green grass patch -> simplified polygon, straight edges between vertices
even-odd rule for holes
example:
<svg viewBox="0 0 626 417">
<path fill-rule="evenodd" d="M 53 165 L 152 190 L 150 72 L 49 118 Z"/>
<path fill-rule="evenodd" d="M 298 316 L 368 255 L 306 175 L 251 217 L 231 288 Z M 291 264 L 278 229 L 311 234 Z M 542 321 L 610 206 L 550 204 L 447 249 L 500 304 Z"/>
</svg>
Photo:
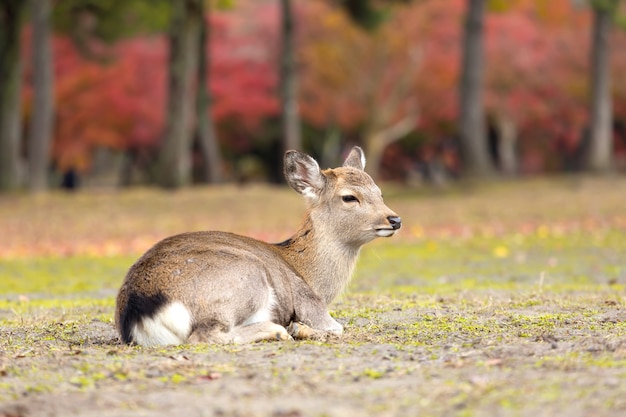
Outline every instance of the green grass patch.
<svg viewBox="0 0 626 417">
<path fill-rule="evenodd" d="M 13 296 L 21 294 L 27 294 L 31 297 L 55 297 L 86 293 L 94 293 L 100 291 L 119 287 L 128 269 L 135 260 L 136 256 L 97 257 L 92 256 L 74 256 L 70 257 L 40 257 L 24 259 L 18 259 L 0 260 L 0 295 Z"/>
<path fill-rule="evenodd" d="M 444 294 L 461 291 L 489 290 L 573 292 L 611 289 L 616 292 L 623 290 L 626 284 L 626 267 L 623 262 L 623 255 L 626 251 L 626 233 L 610 230 L 592 234 L 570 233 L 554 236 L 523 236 L 516 234 L 491 237 L 452 238 L 423 240 L 409 244 L 396 244 L 386 241 L 364 248 L 353 286 L 354 291 L 387 291 L 391 293 L 409 293 Z"/>
</svg>

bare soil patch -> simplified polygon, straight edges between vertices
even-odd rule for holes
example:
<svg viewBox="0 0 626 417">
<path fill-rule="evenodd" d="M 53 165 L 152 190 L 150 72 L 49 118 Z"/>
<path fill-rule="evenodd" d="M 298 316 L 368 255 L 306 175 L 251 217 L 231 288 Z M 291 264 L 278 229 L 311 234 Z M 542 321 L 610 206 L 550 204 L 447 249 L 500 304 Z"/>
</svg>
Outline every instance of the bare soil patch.
<svg viewBox="0 0 626 417">
<path fill-rule="evenodd" d="M 237 216 L 275 197 L 293 206 L 296 213 L 284 221 L 297 223 L 298 203 L 279 190 L 265 189 L 185 192 L 177 196 L 143 191 L 123 195 L 53 196 L 30 206 L 27 196 L 0 200 L 0 229 L 21 230 L 3 215 L 15 212 L 16 223 L 27 224 L 30 213 L 41 233 L 33 226 L 17 238 L 2 239 L 0 267 L 0 416 L 267 416 L 615 416 L 626 415 L 626 226 L 623 201 L 624 181 L 611 180 L 576 183 L 559 181 L 517 184 L 439 195 L 412 195 L 392 191 L 387 203 L 402 215 L 407 227 L 397 239 L 387 240 L 365 248 L 353 284 L 347 294 L 331 307 L 331 312 L 346 328 L 345 336 L 321 342 L 271 342 L 240 346 L 193 345 L 152 349 L 121 345 L 112 323 L 113 300 L 118 280 L 145 241 L 172 232 L 216 227 L 226 218 L 223 229 L 262 234 L 253 224 L 279 225 L 286 218 L 270 209 L 254 221 L 237 222 Z M 81 221 L 44 221 L 38 212 L 43 206 L 55 220 L 83 213 Z M 67 257 L 36 241 L 39 232 L 43 242 L 66 242 Z M 269 227 L 279 241 L 289 231 L 283 226 Z M 173 210 L 182 201 L 192 203 L 189 215 Z M 228 209 L 243 196 L 247 201 L 235 214 Z M 135 250 L 122 244 L 133 236 L 140 242 Z M 100 226 L 108 217 L 110 227 L 104 232 Z M 101 236 L 90 247 L 90 236 Z"/>
</svg>

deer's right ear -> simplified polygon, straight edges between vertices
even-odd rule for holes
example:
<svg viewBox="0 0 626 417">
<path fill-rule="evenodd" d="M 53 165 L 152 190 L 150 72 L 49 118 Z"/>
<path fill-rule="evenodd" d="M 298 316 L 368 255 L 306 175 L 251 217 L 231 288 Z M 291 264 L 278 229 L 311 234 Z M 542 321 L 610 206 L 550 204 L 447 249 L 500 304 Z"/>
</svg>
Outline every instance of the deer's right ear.
<svg viewBox="0 0 626 417">
<path fill-rule="evenodd" d="M 325 179 L 321 171 L 317 162 L 310 156 L 294 150 L 290 150 L 285 153 L 284 162 L 284 174 L 287 181 L 292 188 L 304 196 L 311 199 L 317 199 L 325 183 Z"/>
<path fill-rule="evenodd" d="M 358 146 L 354 146 L 344 162 L 344 167 L 349 166 L 360 170 L 364 170 L 366 162 L 365 155 L 362 149 Z"/>
</svg>

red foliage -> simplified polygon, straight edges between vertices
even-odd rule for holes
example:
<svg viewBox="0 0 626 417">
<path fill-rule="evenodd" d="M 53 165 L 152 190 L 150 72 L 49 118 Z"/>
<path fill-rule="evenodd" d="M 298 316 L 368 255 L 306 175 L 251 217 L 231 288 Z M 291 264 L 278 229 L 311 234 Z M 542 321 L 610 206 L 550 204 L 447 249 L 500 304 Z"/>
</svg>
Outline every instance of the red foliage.
<svg viewBox="0 0 626 417">
<path fill-rule="evenodd" d="M 301 2 L 297 4 L 299 70 L 301 91 L 300 104 L 304 122 L 322 129 L 331 123 L 358 136 L 377 111 L 397 112 L 387 119 L 395 121 L 406 111 L 406 105 L 388 106 L 390 92 L 398 86 L 410 68 L 408 54 L 418 54 L 419 64 L 410 74 L 403 99 L 416 97 L 419 111 L 419 129 L 423 136 L 437 139 L 451 134 L 456 124 L 462 19 L 466 2 L 462 0 L 424 0 L 403 6 L 373 34 L 356 27 L 343 13 L 324 2 Z M 588 67 L 590 19 L 588 8 L 574 8 L 569 0 L 538 2 L 534 0 L 517 0 L 508 4 L 504 11 L 488 13 L 486 20 L 486 103 L 489 114 L 503 112 L 516 123 L 523 149 L 530 149 L 540 160 L 546 152 L 571 152 L 576 146 L 587 121 Z M 119 149 L 157 145 L 163 129 L 166 104 L 167 43 L 164 37 L 138 37 L 105 49 L 106 62 L 89 60 L 78 54 L 68 38 L 54 37 L 56 125 L 53 155 L 59 169 L 88 169 L 93 148 L 103 146 Z M 211 16 L 210 87 L 214 96 L 213 111 L 223 145 L 234 151 L 250 149 L 252 140 L 263 136 L 264 121 L 275 119 L 279 111 L 277 87 L 279 39 L 278 2 L 240 1 L 235 10 L 215 13 Z M 626 72 L 626 56 L 616 52 L 626 47 L 626 35 L 617 30 L 613 39 L 613 74 Z M 616 75 L 614 79 L 614 111 L 619 119 L 626 120 L 626 83 Z M 27 113 L 32 98 L 28 78 L 23 94 Z M 535 167 L 546 167 L 541 161 Z M 24 44 L 29 44 L 27 31 Z"/>
<path fill-rule="evenodd" d="M 274 94 L 277 83 L 276 54 L 272 45 L 277 42 L 276 31 L 271 29 L 278 25 L 276 10 L 255 8 L 241 13 L 223 13 L 214 16 L 211 21 L 211 49 L 210 53 L 211 67 L 209 75 L 211 82 L 211 91 L 215 97 L 214 114 L 217 120 L 232 118 L 238 119 L 250 127 L 254 127 L 265 118 L 278 113 L 278 101 Z M 256 20 L 251 20 L 250 14 L 257 16 Z"/>
<path fill-rule="evenodd" d="M 550 168 L 550 159 L 561 159 L 564 154 L 574 154 L 588 120 L 588 66 L 591 22 L 589 8 L 574 7 L 569 0 L 538 2 L 534 0 L 517 0 L 508 4 L 503 11 L 488 13 L 485 18 L 486 61 L 485 102 L 489 115 L 504 114 L 516 124 L 523 153 L 528 151 L 528 158 L 536 160 L 527 165 L 528 170 L 544 170 Z M 414 42 L 423 50 L 423 65 L 418 72 L 415 92 L 420 108 L 420 130 L 432 137 L 444 135 L 456 124 L 457 111 L 458 73 L 460 62 L 460 32 L 465 2 L 454 0 L 444 2 L 430 0 L 416 3 L 403 13 L 417 30 Z M 626 46 L 626 35 L 616 28 L 613 39 L 613 75 L 626 72 L 626 59 L 618 52 Z M 620 77 L 614 77 L 614 111 L 617 119 L 626 120 L 626 84 Z M 409 30 L 393 21 L 394 26 Z"/>
<path fill-rule="evenodd" d="M 519 3 L 512 12 L 489 15 L 486 32 L 488 65 L 487 76 L 487 110 L 493 115 L 505 116 L 516 124 L 521 134 L 521 141 L 529 142 L 525 148 L 532 148 L 536 151 L 544 147 L 543 153 L 570 153 L 574 151 L 587 118 L 587 101 L 586 97 L 589 17 L 585 10 L 566 7 L 560 2 L 554 2 L 553 7 L 540 7 L 533 0 Z M 538 167 L 527 165 L 529 170 L 546 169 L 545 165 L 541 163 Z M 552 142 L 547 148 L 542 143 Z"/>
<path fill-rule="evenodd" d="M 53 40 L 55 85 L 55 132 L 53 146 L 53 159 L 59 170 L 72 168 L 82 172 L 90 167 L 93 150 L 97 147 L 122 148 L 156 146 L 163 131 L 167 91 L 167 43 L 165 37 L 141 37 L 122 42 L 102 51 L 103 59 L 93 60 L 80 55 L 69 39 L 56 35 Z M 275 53 L 266 47 L 268 39 L 275 40 L 276 34 L 267 29 L 276 25 L 276 10 L 261 10 L 254 25 L 250 24 L 249 15 L 256 11 L 252 8 L 247 13 L 229 13 L 217 14 L 211 19 L 212 38 L 210 56 L 210 87 L 214 96 L 213 115 L 225 134 L 235 138 L 246 138 L 238 146 L 244 146 L 249 140 L 245 135 L 254 131 L 263 120 L 278 113 L 278 102 L 275 92 L 277 77 L 275 66 Z M 31 88 L 28 77 L 24 95 L 26 112 L 31 106 Z M 29 34 L 26 30 L 24 43 L 29 46 Z M 27 63 L 30 57 L 28 49 L 25 54 Z"/>
<path fill-rule="evenodd" d="M 62 171 L 72 168 L 80 172 L 89 169 L 93 150 L 98 147 L 106 147 L 116 149 L 154 144 L 162 130 L 165 95 L 165 46 L 162 39 L 136 39 L 103 50 L 98 58 L 87 58 L 79 54 L 71 41 L 64 37 L 56 36 L 53 40 L 54 68 L 55 128 L 52 155 L 56 167 Z M 30 104 L 31 88 L 28 82 L 25 91 L 25 103 L 28 110 Z M 25 37 L 28 42 L 28 32 Z"/>
<path fill-rule="evenodd" d="M 344 12 L 321 2 L 307 4 L 303 9 L 300 56 L 301 68 L 301 86 L 300 101 L 303 118 L 309 123 L 322 129 L 331 124 L 335 124 L 343 130 L 357 132 L 369 123 L 376 124 L 379 115 L 389 125 L 407 115 L 414 97 L 413 90 L 416 78 L 415 69 L 420 67 L 421 52 L 413 38 L 415 34 L 414 26 L 415 22 L 398 13 L 387 23 L 373 32 L 368 32 L 354 24 Z M 375 129 L 389 126 L 376 126 Z"/>
<path fill-rule="evenodd" d="M 465 1 L 461 0 L 452 0 L 448 2 L 429 1 L 424 3 L 419 7 L 412 7 L 407 16 L 409 20 L 416 19 L 417 32 L 414 36 L 415 41 L 422 51 L 422 68 L 417 76 L 416 93 L 419 102 L 420 114 L 420 129 L 433 136 L 450 135 L 450 127 L 454 125 L 458 114 L 458 81 L 461 58 L 461 25 Z"/>
</svg>

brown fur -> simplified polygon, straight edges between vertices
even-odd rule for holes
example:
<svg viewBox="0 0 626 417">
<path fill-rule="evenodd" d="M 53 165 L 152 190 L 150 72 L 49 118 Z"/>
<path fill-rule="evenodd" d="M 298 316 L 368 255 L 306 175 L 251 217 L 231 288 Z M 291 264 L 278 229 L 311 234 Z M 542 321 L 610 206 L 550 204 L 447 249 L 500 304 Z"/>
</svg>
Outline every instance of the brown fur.
<svg viewBox="0 0 626 417">
<path fill-rule="evenodd" d="M 391 235 L 400 227 L 400 219 L 384 205 L 379 189 L 363 170 L 364 161 L 361 148 L 354 148 L 342 167 L 322 171 L 311 157 L 295 151 L 288 152 L 285 157 L 285 175 L 291 186 L 308 198 L 309 206 L 303 222 L 294 235 L 284 242 L 273 245 L 247 237 L 223 232 L 195 232 L 169 237 L 156 244 L 131 267 L 117 297 L 116 323 L 124 341 L 149 345 L 190 342 L 245 343 L 257 340 L 291 338 L 285 329 L 290 323 L 301 323 L 290 327 L 293 337 L 308 337 L 320 330 L 340 335 L 343 327 L 328 315 L 327 306 L 346 286 L 352 273 L 361 246 L 376 237 Z M 358 201 L 343 201 L 346 195 L 352 196 Z M 168 310 L 175 303 L 177 308 Z"/>
</svg>

